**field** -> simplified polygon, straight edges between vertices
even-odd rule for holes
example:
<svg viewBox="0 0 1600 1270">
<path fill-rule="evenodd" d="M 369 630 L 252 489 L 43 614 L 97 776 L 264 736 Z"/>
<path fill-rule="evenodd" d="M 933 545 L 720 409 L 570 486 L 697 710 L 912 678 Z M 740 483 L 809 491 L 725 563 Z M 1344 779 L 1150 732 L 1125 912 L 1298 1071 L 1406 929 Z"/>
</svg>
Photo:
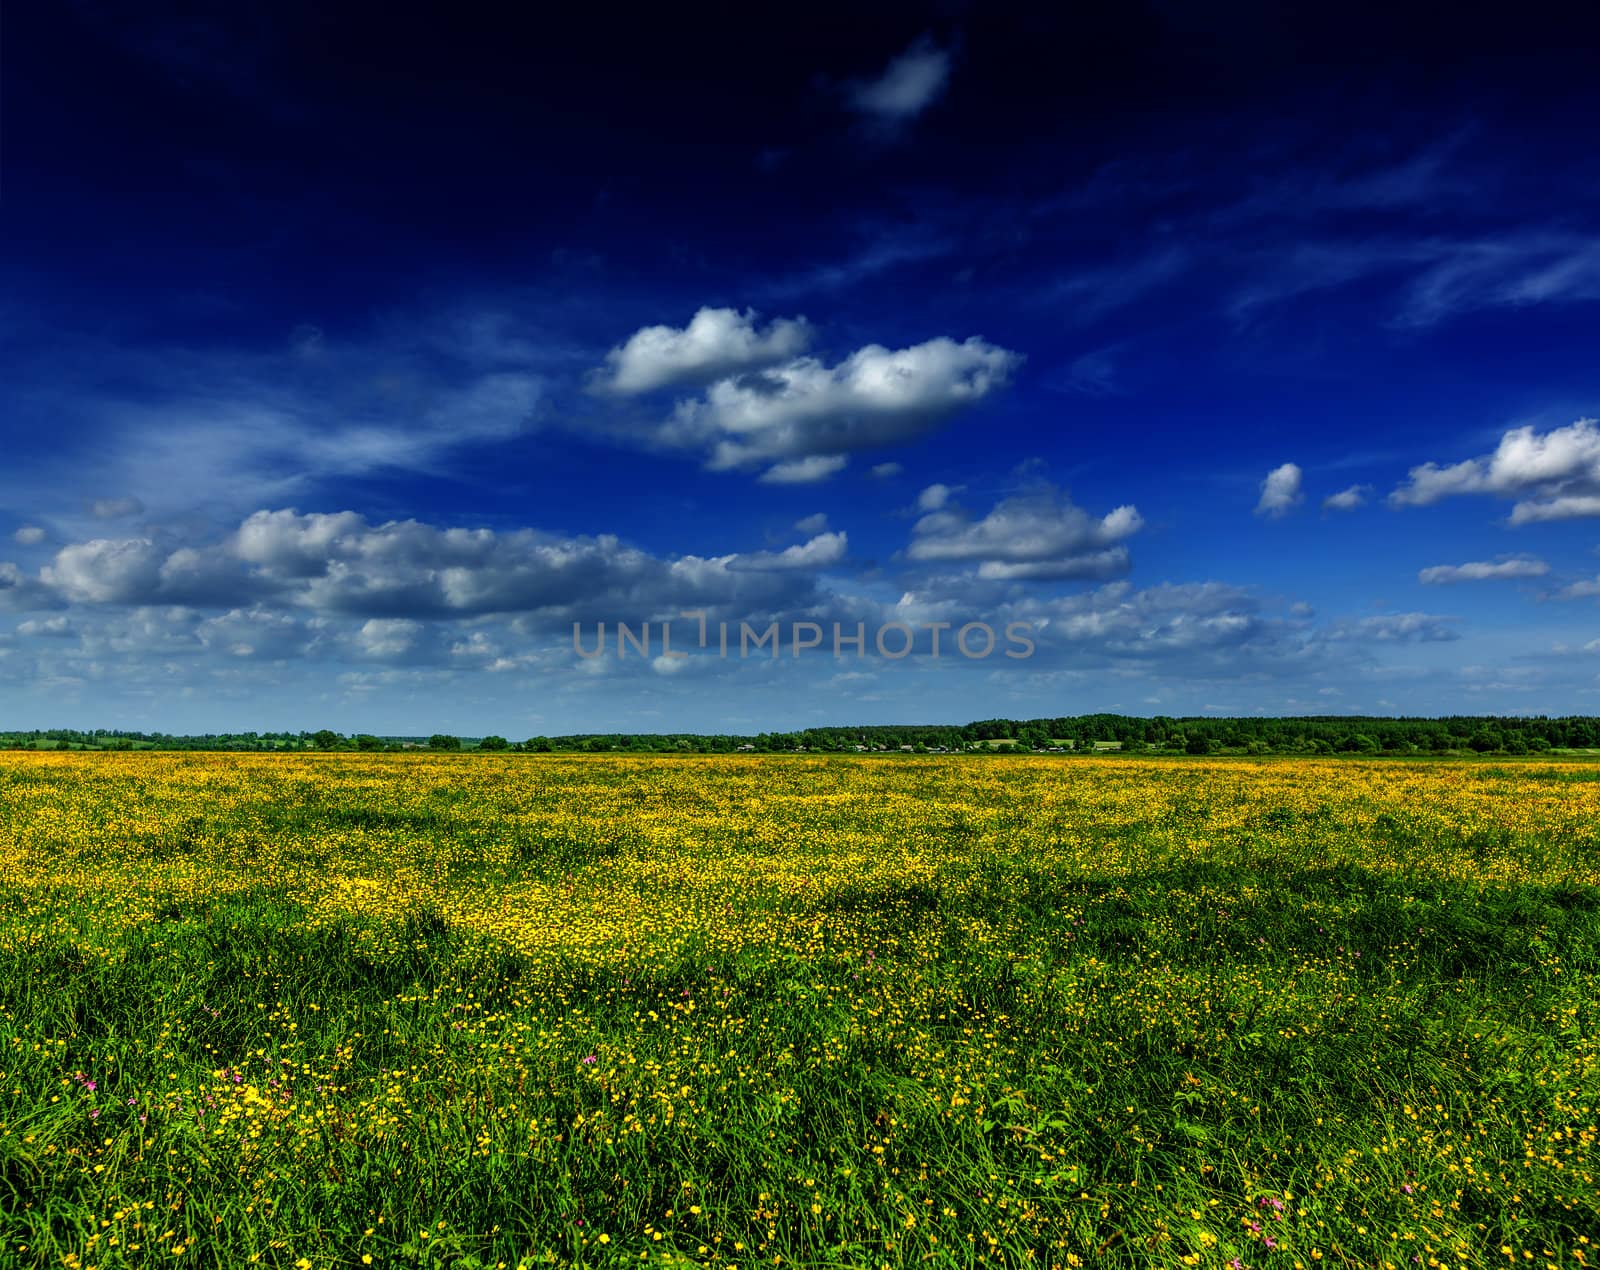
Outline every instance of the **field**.
<svg viewBox="0 0 1600 1270">
<path fill-rule="evenodd" d="M 0 754 L 0 1266 L 613 1266 L 1378 1266 L 1595 1265 L 1600 1228 L 1600 771 L 1579 764 L 984 758 L 828 759 L 102 754 Z"/>
</svg>

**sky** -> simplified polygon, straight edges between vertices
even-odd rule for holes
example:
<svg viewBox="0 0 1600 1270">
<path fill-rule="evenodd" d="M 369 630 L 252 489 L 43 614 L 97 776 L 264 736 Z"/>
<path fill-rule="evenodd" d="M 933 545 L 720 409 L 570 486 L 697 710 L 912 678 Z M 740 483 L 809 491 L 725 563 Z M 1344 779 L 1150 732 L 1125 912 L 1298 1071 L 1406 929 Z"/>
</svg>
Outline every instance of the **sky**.
<svg viewBox="0 0 1600 1270">
<path fill-rule="evenodd" d="M 73 0 L 9 12 L 0 87 L 0 728 L 93 727 L 189 732 L 328 728 L 386 734 L 731 731 L 1069 714 L 1600 714 L 1600 74 L 1600 18 L 1565 8 L 1365 5 L 809 6 L 802 12 L 255 4 L 115 5 Z"/>
</svg>

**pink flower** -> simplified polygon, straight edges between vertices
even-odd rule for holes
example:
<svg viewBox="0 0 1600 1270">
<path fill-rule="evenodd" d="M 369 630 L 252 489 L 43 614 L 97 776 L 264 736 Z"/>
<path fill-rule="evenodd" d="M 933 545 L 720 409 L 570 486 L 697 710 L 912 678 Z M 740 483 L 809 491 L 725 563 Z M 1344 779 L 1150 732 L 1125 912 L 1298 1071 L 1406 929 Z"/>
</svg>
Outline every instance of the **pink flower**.
<svg viewBox="0 0 1600 1270">
<path fill-rule="evenodd" d="M 585 1057 L 581 1060 L 584 1064 L 589 1065 L 596 1063 L 597 1059 L 597 1055 L 592 1054 Z"/>
<path fill-rule="evenodd" d="M 1414 1188 L 1410 1182 L 1402 1185 L 1402 1190 L 1408 1195 L 1413 1193 Z"/>
</svg>

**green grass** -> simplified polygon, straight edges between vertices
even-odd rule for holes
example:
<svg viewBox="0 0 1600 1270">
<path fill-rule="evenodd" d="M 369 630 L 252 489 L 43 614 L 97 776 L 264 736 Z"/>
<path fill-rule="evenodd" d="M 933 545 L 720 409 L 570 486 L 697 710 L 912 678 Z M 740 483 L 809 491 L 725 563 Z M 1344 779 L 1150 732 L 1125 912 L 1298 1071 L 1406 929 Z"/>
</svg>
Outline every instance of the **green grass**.
<svg viewBox="0 0 1600 1270">
<path fill-rule="evenodd" d="M 1102 765 L 1071 768 L 1069 796 L 1040 764 L 598 760 L 268 759 L 112 755 L 0 760 L 0 788 L 14 842 L 0 909 L 0 1265 L 292 1265 L 481 1266 L 532 1264 L 1284 1266 L 1584 1264 L 1600 1227 L 1596 1125 L 1600 1118 L 1600 894 L 1594 881 L 1593 772 L 1470 765 L 1405 769 L 1459 818 L 1430 819 L 1384 785 L 1396 764 Z M 252 778 L 222 792 L 209 782 L 231 762 Z M 666 852 L 653 837 L 693 826 L 697 839 Z M 506 930 L 480 916 L 504 898 Z"/>
</svg>

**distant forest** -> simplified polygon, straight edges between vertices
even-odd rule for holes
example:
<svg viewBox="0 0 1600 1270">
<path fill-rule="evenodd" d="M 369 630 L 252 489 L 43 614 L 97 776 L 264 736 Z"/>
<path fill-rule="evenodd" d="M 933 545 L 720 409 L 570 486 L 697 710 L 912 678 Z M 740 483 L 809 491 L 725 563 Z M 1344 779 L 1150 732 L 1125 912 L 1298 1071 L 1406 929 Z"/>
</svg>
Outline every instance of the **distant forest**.
<svg viewBox="0 0 1600 1270">
<path fill-rule="evenodd" d="M 1094 714 L 1029 720 L 994 719 L 960 725 L 882 725 L 816 728 L 754 735 L 708 734 L 600 733 L 509 740 L 503 737 L 345 735 L 326 729 L 313 732 L 245 732 L 184 736 L 126 731 L 56 729 L 0 733 L 0 747 L 14 749 L 269 751 L 432 751 L 664 753 L 874 753 L 1035 752 L 1088 755 L 1102 753 L 1440 755 L 1456 753 L 1515 754 L 1600 751 L 1600 719 L 1588 716 L 1395 718 L 1336 716 L 1274 717 L 1140 717 Z"/>
</svg>

